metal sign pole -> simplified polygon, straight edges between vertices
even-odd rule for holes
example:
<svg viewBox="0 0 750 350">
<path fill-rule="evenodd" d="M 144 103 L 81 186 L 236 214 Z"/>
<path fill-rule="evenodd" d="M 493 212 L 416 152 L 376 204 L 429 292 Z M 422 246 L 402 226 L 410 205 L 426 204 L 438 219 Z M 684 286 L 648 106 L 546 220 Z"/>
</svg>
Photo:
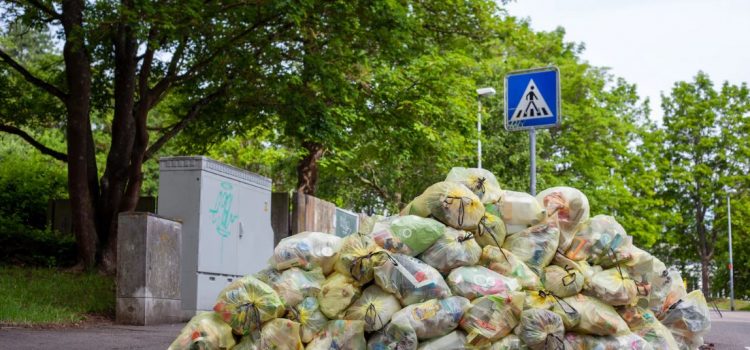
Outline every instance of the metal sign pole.
<svg viewBox="0 0 750 350">
<path fill-rule="evenodd" d="M 731 193 L 727 192 L 728 228 L 728 236 L 729 258 L 729 264 L 730 286 L 730 310 L 733 311 L 735 310 L 734 295 L 734 279 L 733 272 L 732 239 L 731 214 L 731 203 L 730 194 Z"/>
<path fill-rule="evenodd" d="M 481 138 L 481 96 L 478 96 L 478 104 L 477 123 L 478 137 L 477 142 L 477 146 L 478 168 L 480 169 L 482 168 L 481 151 L 482 153 Z"/>
<path fill-rule="evenodd" d="M 535 145 L 536 141 L 535 128 L 529 129 L 530 143 L 530 193 L 532 196 L 536 196 L 536 147 Z"/>
</svg>

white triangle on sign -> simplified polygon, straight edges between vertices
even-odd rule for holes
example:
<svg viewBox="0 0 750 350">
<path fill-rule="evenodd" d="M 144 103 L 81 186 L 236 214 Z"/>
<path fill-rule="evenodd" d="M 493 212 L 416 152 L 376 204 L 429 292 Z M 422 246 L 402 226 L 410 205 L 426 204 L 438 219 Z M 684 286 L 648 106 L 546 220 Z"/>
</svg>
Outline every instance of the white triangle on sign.
<svg viewBox="0 0 750 350">
<path fill-rule="evenodd" d="M 550 117 L 554 116 L 541 93 L 532 78 L 524 91 L 524 92 L 514 111 L 510 121 L 518 121 L 541 118 Z"/>
</svg>

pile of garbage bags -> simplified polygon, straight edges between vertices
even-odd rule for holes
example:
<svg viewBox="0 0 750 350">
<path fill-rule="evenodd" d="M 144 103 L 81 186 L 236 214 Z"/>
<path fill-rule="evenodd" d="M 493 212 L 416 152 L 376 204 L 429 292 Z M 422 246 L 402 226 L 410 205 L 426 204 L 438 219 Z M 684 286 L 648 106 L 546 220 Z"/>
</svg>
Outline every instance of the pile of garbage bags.
<svg viewBox="0 0 750 350">
<path fill-rule="evenodd" d="M 483 169 L 453 168 L 444 181 L 431 185 L 396 217 L 372 216 L 361 225 L 359 232 L 343 238 L 320 232 L 305 232 L 283 239 L 276 247 L 267 269 L 232 282 L 219 294 L 213 311 L 194 316 L 169 349 L 322 349 L 385 350 L 474 349 L 586 350 L 591 349 L 672 350 L 699 349 L 710 326 L 708 306 L 700 291 L 686 292 L 680 273 L 634 245 L 631 238 L 613 216 L 591 215 L 588 200 L 583 192 L 569 187 L 548 188 L 535 197 L 525 193 L 502 190 L 494 175 Z"/>
</svg>

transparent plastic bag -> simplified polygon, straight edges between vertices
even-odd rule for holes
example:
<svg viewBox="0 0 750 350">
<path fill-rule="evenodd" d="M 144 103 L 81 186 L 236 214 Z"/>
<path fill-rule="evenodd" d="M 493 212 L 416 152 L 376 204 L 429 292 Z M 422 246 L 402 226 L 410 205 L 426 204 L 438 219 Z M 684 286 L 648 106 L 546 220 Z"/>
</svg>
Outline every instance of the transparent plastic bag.
<svg viewBox="0 0 750 350">
<path fill-rule="evenodd" d="M 316 297 L 307 297 L 290 311 L 286 317 L 300 323 L 300 334 L 303 343 L 309 343 L 318 332 L 325 328 L 328 321 L 328 319 L 319 309 L 319 304 Z"/>
<path fill-rule="evenodd" d="M 615 310 L 612 306 L 604 303 L 595 298 L 586 296 L 581 293 L 575 296 L 562 299 L 580 314 L 580 321 L 574 330 L 581 333 L 596 335 L 611 335 L 620 334 L 630 331 L 626 323 Z"/>
<path fill-rule="evenodd" d="M 627 272 L 618 267 L 602 271 L 594 274 L 590 282 L 589 289 L 591 293 L 602 301 L 610 305 L 616 306 L 625 305 L 632 305 L 637 301 L 638 291 L 636 284 L 629 276 Z"/>
<path fill-rule="evenodd" d="M 507 237 L 503 247 L 508 250 L 525 263 L 537 274 L 541 275 L 542 269 L 551 262 L 556 252 L 560 232 L 553 217 L 544 223 L 531 227 L 525 230 Z"/>
<path fill-rule="evenodd" d="M 466 344 L 466 334 L 460 330 L 456 330 L 445 335 L 444 336 L 427 341 L 424 342 L 419 345 L 418 350 L 462 350 L 467 349 Z"/>
<path fill-rule="evenodd" d="M 651 292 L 648 297 L 649 301 L 649 307 L 658 318 L 662 318 L 671 306 L 678 301 L 686 296 L 687 294 L 680 272 L 675 267 L 670 267 L 669 269 L 663 270 L 661 274 L 654 277 L 651 286 Z"/>
<path fill-rule="evenodd" d="M 492 346 L 487 350 L 524 350 L 529 349 L 523 343 L 519 337 L 514 334 L 509 334 L 500 340 L 492 344 Z"/>
<path fill-rule="evenodd" d="M 517 232 L 521 231 L 530 226 L 536 225 L 542 222 L 545 218 L 545 213 L 542 207 L 536 199 L 528 193 L 505 190 L 503 194 L 499 207 L 500 211 L 500 216 L 506 225 L 508 234 L 511 235 Z"/>
<path fill-rule="evenodd" d="M 384 327 L 390 320 L 392 315 L 402 308 L 397 298 L 393 295 L 384 291 L 378 285 L 371 285 L 364 290 L 360 298 L 355 301 L 345 312 L 343 318 L 349 320 L 360 320 L 365 321 L 365 330 L 369 332 L 377 331 Z"/>
<path fill-rule="evenodd" d="M 306 297 L 312 296 L 316 296 L 321 289 L 321 285 L 325 278 L 320 268 L 316 268 L 308 271 L 298 268 L 291 268 L 281 272 L 269 267 L 253 275 L 260 280 L 266 283 L 275 290 L 286 306 L 291 307 L 295 306 Z"/>
<path fill-rule="evenodd" d="M 482 251 L 482 255 L 480 259 L 480 264 L 490 269 L 503 275 L 515 278 L 524 290 L 537 290 L 542 289 L 541 278 L 522 261 L 512 253 L 505 249 L 501 249 L 494 246 L 485 246 Z"/>
<path fill-rule="evenodd" d="M 365 321 L 351 320 L 330 320 L 325 329 L 316 335 L 312 341 L 307 345 L 306 350 L 327 350 L 331 349 L 348 350 L 364 350 L 367 346 L 367 342 L 364 333 Z"/>
<path fill-rule="evenodd" d="M 589 219 L 589 203 L 587 197 L 580 191 L 574 188 L 568 187 L 555 187 L 544 190 L 535 197 L 540 204 L 545 209 L 548 216 L 556 214 L 559 222 L 560 232 L 559 250 L 565 251 L 569 247 L 576 232 L 581 224 Z"/>
<path fill-rule="evenodd" d="M 531 350 L 564 349 L 564 343 L 563 339 L 565 331 L 562 320 L 560 316 L 548 310 L 540 309 L 530 309 L 522 311 L 519 328 L 519 337 Z"/>
<path fill-rule="evenodd" d="M 386 252 L 379 247 L 371 237 L 356 234 L 343 238 L 337 260 L 334 266 L 335 271 L 345 276 L 353 278 L 356 284 L 360 286 L 364 285 L 372 281 L 374 273 L 374 267 L 383 263 L 388 257 Z"/>
<path fill-rule="evenodd" d="M 214 311 L 227 323 L 231 326 L 234 332 L 239 335 L 248 335 L 258 330 L 262 323 L 281 316 L 284 311 L 284 304 L 277 294 L 270 286 L 254 277 L 248 275 L 234 281 L 228 285 L 221 291 L 214 307 Z"/>
<path fill-rule="evenodd" d="M 431 218 L 426 218 L 414 215 L 407 215 L 392 218 L 379 222 L 375 225 L 371 236 L 380 247 L 392 253 L 398 253 L 411 256 L 415 256 L 421 253 L 428 248 L 444 234 L 445 230 L 445 225 Z"/>
<path fill-rule="evenodd" d="M 235 340 L 232 334 L 232 328 L 223 321 L 219 315 L 213 312 L 207 312 L 195 316 L 184 326 L 175 340 L 169 346 L 168 350 L 192 350 L 196 349 L 205 350 L 224 350 L 231 349 L 235 344 Z"/>
<path fill-rule="evenodd" d="M 317 232 L 303 232 L 298 234 L 282 239 L 274 249 L 274 253 L 270 260 L 271 266 L 278 270 L 284 270 L 293 267 L 297 267 L 309 270 L 319 266 L 325 275 L 330 274 L 337 259 L 337 255 L 341 245 L 342 238 L 330 234 Z"/>
<path fill-rule="evenodd" d="M 474 239 L 473 234 L 465 231 L 458 230 L 448 227 L 441 238 L 436 241 L 432 246 L 422 253 L 421 257 L 422 261 L 435 268 L 442 273 L 447 274 L 453 269 L 462 266 L 469 266 L 477 264 L 481 255 L 482 249 Z"/>
<path fill-rule="evenodd" d="M 669 329 L 660 322 L 650 310 L 639 308 L 641 315 L 637 321 L 633 321 L 632 317 L 628 317 L 627 313 L 620 312 L 623 317 L 626 321 L 630 320 L 628 324 L 633 332 L 639 335 L 656 349 L 676 350 L 680 347 Z"/>
<path fill-rule="evenodd" d="M 439 182 L 429 187 L 419 196 L 412 201 L 401 213 L 426 217 L 431 215 L 440 222 L 457 229 L 472 229 L 476 228 L 479 221 L 484 214 L 484 207 L 479 198 L 470 190 L 466 187 L 458 183 L 452 182 Z"/>
<path fill-rule="evenodd" d="M 230 349 L 233 350 L 259 350 L 260 348 L 256 341 L 253 340 L 251 336 L 243 336 L 240 341 L 235 346 Z"/>
<path fill-rule="evenodd" d="M 264 324 L 261 331 L 260 344 L 260 349 L 279 349 L 300 350 L 304 349 L 300 336 L 300 324 L 291 320 L 280 318 L 276 318 Z"/>
<path fill-rule="evenodd" d="M 323 284 L 320 292 L 317 297 L 320 305 L 320 310 L 324 315 L 330 319 L 338 319 L 343 313 L 360 295 L 361 291 L 353 279 L 340 273 L 335 272 L 329 276 Z"/>
<path fill-rule="evenodd" d="M 478 225 L 477 229 L 473 231 L 475 239 L 480 246 L 484 247 L 488 245 L 493 245 L 500 248 L 504 242 L 507 234 L 505 223 L 498 217 L 489 213 L 485 213 Z"/>
<path fill-rule="evenodd" d="M 483 203 L 494 203 L 499 201 L 502 195 L 502 191 L 496 177 L 489 170 L 478 168 L 471 168 L 453 167 L 446 177 L 445 181 L 457 182 L 462 184 L 468 188 L 479 197 Z"/>
<path fill-rule="evenodd" d="M 417 259 L 406 255 L 398 254 L 393 254 L 391 258 L 382 265 L 375 268 L 375 283 L 387 292 L 392 293 L 398 298 L 402 305 L 408 305 L 438 298 L 438 299 L 447 297 L 451 295 L 451 291 L 440 273 L 432 267 Z"/>
<path fill-rule="evenodd" d="M 678 301 L 669 307 L 661 321 L 671 332 L 681 349 L 694 349 L 703 344 L 703 337 L 710 329 L 711 323 L 708 305 L 702 292 L 698 290 L 694 290 Z"/>
<path fill-rule="evenodd" d="M 574 267 L 570 266 L 562 267 L 554 265 L 550 265 L 544 268 L 543 283 L 546 289 L 559 297 L 564 298 L 578 294 L 582 290 L 584 283 L 584 279 L 583 274 Z"/>
<path fill-rule="evenodd" d="M 466 342 L 473 347 L 485 347 L 507 335 L 517 326 L 523 308 L 524 300 L 524 292 L 511 292 L 505 294 L 484 296 L 473 301 L 470 308 L 466 311 L 460 322 L 460 327 L 467 332 Z"/>
<path fill-rule="evenodd" d="M 442 336 L 456 329 L 465 311 L 469 308 L 470 304 L 469 300 L 463 297 L 457 296 L 453 296 L 438 300 L 436 299 L 429 300 L 423 303 L 412 304 L 393 314 L 391 322 L 395 324 L 408 325 L 414 330 L 419 340 L 423 340 Z"/>
<path fill-rule="evenodd" d="M 628 237 L 623 227 L 616 221 L 614 217 L 605 215 L 597 215 L 584 223 L 575 235 L 570 246 L 565 252 L 567 257 L 576 261 L 583 260 L 588 260 L 592 262 L 601 257 L 604 257 L 621 245 L 628 242 Z"/>
<path fill-rule="evenodd" d="M 385 331 L 377 332 L 369 338 L 367 345 L 368 350 L 417 350 L 418 342 L 416 332 L 408 322 L 400 323 L 395 323 L 391 322 L 383 329 Z"/>
<path fill-rule="evenodd" d="M 482 266 L 465 266 L 454 269 L 448 276 L 447 282 L 453 294 L 465 297 L 470 300 L 487 295 L 501 294 L 507 296 L 510 292 L 520 290 L 520 286 L 515 279 L 504 276 Z"/>
</svg>

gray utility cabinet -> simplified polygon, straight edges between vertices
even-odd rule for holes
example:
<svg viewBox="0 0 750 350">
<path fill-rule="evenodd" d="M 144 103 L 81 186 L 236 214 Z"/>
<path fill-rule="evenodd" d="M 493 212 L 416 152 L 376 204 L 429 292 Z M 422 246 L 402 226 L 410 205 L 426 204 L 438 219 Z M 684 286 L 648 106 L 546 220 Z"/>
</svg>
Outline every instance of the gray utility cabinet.
<svg viewBox="0 0 750 350">
<path fill-rule="evenodd" d="M 160 170 L 158 208 L 158 215 L 182 222 L 181 281 L 182 308 L 186 317 L 194 315 L 197 311 L 211 310 L 221 289 L 238 277 L 256 272 L 266 267 L 274 247 L 274 235 L 271 224 L 271 179 L 203 157 L 191 157 L 169 157 L 160 159 Z"/>
</svg>

